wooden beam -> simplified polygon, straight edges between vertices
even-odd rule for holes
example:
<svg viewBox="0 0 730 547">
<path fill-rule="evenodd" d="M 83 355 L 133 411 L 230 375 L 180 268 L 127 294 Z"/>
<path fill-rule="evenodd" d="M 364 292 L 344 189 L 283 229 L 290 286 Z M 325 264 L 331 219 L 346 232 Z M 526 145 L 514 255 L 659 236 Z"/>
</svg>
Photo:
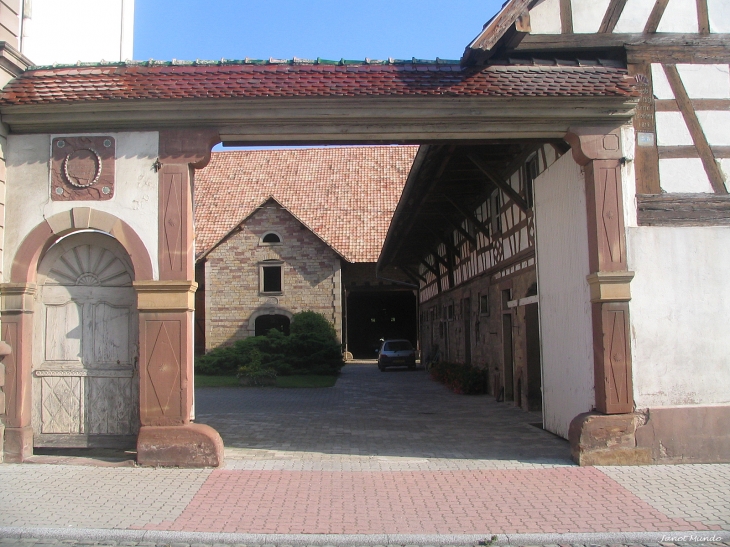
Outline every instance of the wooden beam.
<svg viewBox="0 0 730 547">
<path fill-rule="evenodd" d="M 572 0 L 560 0 L 561 33 L 566 34 L 573 34 L 574 30 L 573 25 Z"/>
<path fill-rule="evenodd" d="M 637 195 L 637 217 L 639 226 L 730 226 L 730 196 L 686 194 L 662 194 L 660 195 Z"/>
<path fill-rule="evenodd" d="M 477 242 L 476 238 L 473 236 L 466 230 L 456 222 L 451 221 L 449 217 L 441 212 L 441 214 L 446 221 L 457 231 L 466 239 L 473 245 L 476 246 Z"/>
<path fill-rule="evenodd" d="M 640 98 L 633 124 L 636 134 L 645 133 L 656 135 L 655 104 L 651 67 L 650 63 L 628 64 L 629 74 L 635 77 L 637 82 L 637 88 L 640 92 Z M 652 143 L 645 143 L 641 146 L 635 146 L 635 164 L 636 192 L 646 194 L 661 193 L 659 170 L 659 160 L 656 142 L 656 137 Z"/>
<path fill-rule="evenodd" d="M 434 266 L 428 263 L 425 259 L 421 258 L 420 257 L 419 262 L 422 264 L 432 273 L 435 275 L 437 279 L 440 278 L 441 274 L 439 270 Z"/>
<path fill-rule="evenodd" d="M 598 32 L 601 33 L 611 33 L 615 30 L 616 25 L 622 14 L 628 0 L 611 0 L 603 19 Z"/>
<path fill-rule="evenodd" d="M 656 32 L 669 1 L 670 0 L 656 0 L 654 7 L 651 12 L 644 29 L 644 34 L 652 34 Z"/>
<path fill-rule="evenodd" d="M 695 111 L 721 111 L 730 110 L 730 99 L 692 99 L 691 103 Z M 664 100 L 655 100 L 655 108 L 657 112 L 679 112 L 679 107 L 675 99 L 666 99 Z"/>
<path fill-rule="evenodd" d="M 710 24 L 709 19 L 708 0 L 697 0 L 696 5 L 697 5 L 698 21 L 698 33 L 705 35 L 710 35 Z"/>
<path fill-rule="evenodd" d="M 426 278 L 420 275 L 419 273 L 415 272 L 408 267 L 407 266 L 399 265 L 400 269 L 414 281 L 418 281 L 419 280 L 425 283 L 427 282 Z"/>
<path fill-rule="evenodd" d="M 695 159 L 700 157 L 695 146 L 663 146 L 658 148 L 659 159 Z M 724 159 L 730 159 L 730 146 L 712 146 L 710 147 L 715 158 Z"/>
<path fill-rule="evenodd" d="M 725 177 L 714 155 L 705 135 L 677 69 L 676 65 L 663 65 L 665 73 L 696 148 L 704 166 L 710 182 L 716 194 L 727 194 L 728 192 L 725 186 Z"/>
<path fill-rule="evenodd" d="M 524 211 L 527 212 L 529 208 L 525 199 L 517 192 L 516 192 L 508 182 L 501 179 L 498 175 L 494 175 L 488 165 L 479 158 L 471 154 L 466 155 L 473 164 L 483 172 L 488 179 L 513 200 L 518 207 Z"/>
<path fill-rule="evenodd" d="M 461 259 L 461 254 L 454 244 L 453 242 L 449 241 L 449 238 L 446 238 L 440 235 L 433 228 L 432 230 L 429 226 L 429 230 L 434 237 L 441 243 L 443 243 L 447 250 L 452 252 L 456 254 Z"/>
<path fill-rule="evenodd" d="M 500 12 L 489 22 L 484 27 L 481 33 L 468 46 L 462 61 L 468 61 L 471 54 L 476 53 L 475 50 L 481 50 L 481 52 L 490 52 L 497 44 L 500 40 L 511 28 L 527 11 L 527 25 L 529 25 L 529 6 L 532 0 L 515 0 L 506 4 Z M 531 31 L 529 29 L 525 30 L 525 20 L 519 21 L 518 32 L 525 34 Z"/>
<path fill-rule="evenodd" d="M 491 238 L 489 228 L 476 218 L 476 216 L 468 211 L 464 210 L 455 202 L 448 196 L 444 196 L 444 199 L 450 203 L 460 214 L 474 224 L 476 229 L 482 233 L 486 238 Z"/>
</svg>

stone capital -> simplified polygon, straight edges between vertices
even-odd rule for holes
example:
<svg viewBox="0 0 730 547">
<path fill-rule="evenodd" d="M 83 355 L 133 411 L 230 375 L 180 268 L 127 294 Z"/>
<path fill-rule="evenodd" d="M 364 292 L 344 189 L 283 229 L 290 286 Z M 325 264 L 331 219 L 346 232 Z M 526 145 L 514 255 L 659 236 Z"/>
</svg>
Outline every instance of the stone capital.
<svg viewBox="0 0 730 547">
<path fill-rule="evenodd" d="M 587 276 L 587 280 L 590 286 L 591 296 L 591 302 L 621 302 L 631 300 L 630 283 L 636 274 L 631 271 L 620 271 L 602 272 L 600 271 Z"/>
<path fill-rule="evenodd" d="M 194 296 L 197 289 L 197 283 L 190 281 L 173 281 L 144 281 L 134 282 L 133 285 L 137 293 L 138 301 L 138 308 L 140 312 L 151 311 L 167 311 L 171 312 L 192 311 L 195 309 L 195 300 Z"/>
<path fill-rule="evenodd" d="M 580 165 L 586 165 L 593 160 L 619 160 L 624 156 L 620 128 L 614 127 L 600 126 L 596 127 L 570 127 L 564 139 L 570 144 L 575 161 Z"/>
<path fill-rule="evenodd" d="M 212 147 L 220 141 L 220 137 L 218 131 L 211 129 L 191 129 L 187 130 L 162 130 L 159 135 L 159 160 L 163 165 L 167 163 L 176 164 L 189 164 L 198 169 L 205 167 L 210 160 Z"/>
<path fill-rule="evenodd" d="M 2 283 L 0 286 L 0 311 L 4 312 L 25 313 L 32 313 L 34 309 L 34 301 L 37 288 L 36 284 L 32 283 Z"/>
</svg>

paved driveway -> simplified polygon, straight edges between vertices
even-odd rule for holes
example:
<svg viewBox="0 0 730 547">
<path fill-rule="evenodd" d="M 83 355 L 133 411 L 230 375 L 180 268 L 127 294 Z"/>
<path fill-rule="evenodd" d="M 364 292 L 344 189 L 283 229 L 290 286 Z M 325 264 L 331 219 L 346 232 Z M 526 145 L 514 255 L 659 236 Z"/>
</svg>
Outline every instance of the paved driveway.
<svg viewBox="0 0 730 547">
<path fill-rule="evenodd" d="M 222 434 L 230 467 L 238 465 L 233 460 L 279 459 L 281 466 L 289 459 L 288 468 L 302 469 L 306 461 L 380 469 L 385 465 L 420 469 L 425 467 L 470 468 L 557 464 L 570 465 L 568 442 L 532 425 L 541 421 L 540 414 L 525 412 L 508 404 L 495 402 L 494 397 L 456 395 L 442 385 L 431 380 L 426 372 L 394 369 L 381 373 L 374 364 L 347 364 L 335 387 L 314 389 L 230 388 L 202 388 L 196 390 L 197 422 L 210 424 Z"/>
</svg>

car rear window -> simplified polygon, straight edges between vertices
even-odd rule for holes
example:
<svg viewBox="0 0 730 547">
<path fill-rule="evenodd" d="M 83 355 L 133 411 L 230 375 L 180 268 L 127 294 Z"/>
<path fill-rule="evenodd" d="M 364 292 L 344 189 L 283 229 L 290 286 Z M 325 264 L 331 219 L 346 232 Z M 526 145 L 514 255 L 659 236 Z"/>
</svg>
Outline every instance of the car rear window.
<svg viewBox="0 0 730 547">
<path fill-rule="evenodd" d="M 385 351 L 404 351 L 413 349 L 411 343 L 408 341 L 396 341 L 394 342 L 390 342 L 385 344 Z"/>
</svg>

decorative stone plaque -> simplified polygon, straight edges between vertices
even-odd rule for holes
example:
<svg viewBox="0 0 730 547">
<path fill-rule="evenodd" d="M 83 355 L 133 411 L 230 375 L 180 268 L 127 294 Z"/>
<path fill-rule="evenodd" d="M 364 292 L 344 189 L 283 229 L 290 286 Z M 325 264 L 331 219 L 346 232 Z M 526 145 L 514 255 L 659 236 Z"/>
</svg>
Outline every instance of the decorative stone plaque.
<svg viewBox="0 0 730 547">
<path fill-rule="evenodd" d="M 113 137 L 105 136 L 92 136 L 88 137 L 57 137 L 52 140 L 51 197 L 52 201 L 101 201 L 110 199 L 114 196 L 115 178 L 115 141 Z"/>
</svg>

